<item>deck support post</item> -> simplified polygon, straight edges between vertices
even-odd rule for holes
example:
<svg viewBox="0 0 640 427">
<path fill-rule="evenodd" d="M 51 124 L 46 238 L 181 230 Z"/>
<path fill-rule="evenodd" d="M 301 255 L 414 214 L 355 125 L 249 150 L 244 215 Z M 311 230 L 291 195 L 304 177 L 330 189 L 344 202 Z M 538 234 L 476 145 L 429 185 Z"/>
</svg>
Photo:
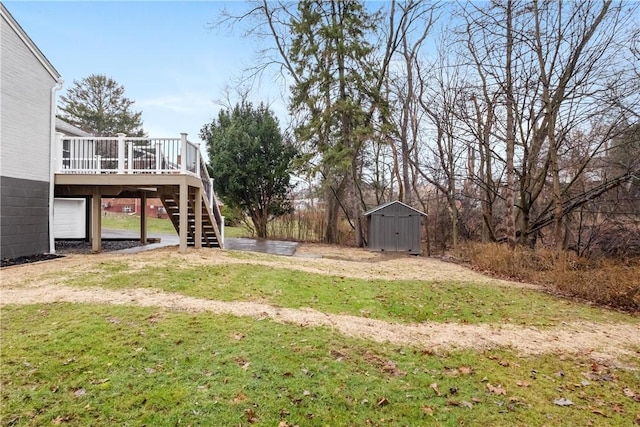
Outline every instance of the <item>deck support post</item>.
<svg viewBox="0 0 640 427">
<path fill-rule="evenodd" d="M 202 205 L 202 191 L 200 186 L 194 188 L 195 192 L 194 197 L 194 206 L 195 224 L 194 243 L 194 247 L 198 249 L 202 247 L 202 238 L 203 234 L 202 225 L 202 212 L 203 214 Z"/>
<path fill-rule="evenodd" d="M 92 197 L 92 205 L 91 214 L 92 228 L 91 232 L 92 252 L 97 253 L 101 252 L 101 214 L 102 216 L 101 207 L 101 195 L 99 191 L 94 191 Z"/>
<path fill-rule="evenodd" d="M 180 184 L 179 195 L 179 253 L 186 253 L 187 249 L 188 223 L 188 185 L 186 181 L 184 181 Z"/>
<path fill-rule="evenodd" d="M 140 199 L 140 206 L 141 210 L 140 215 L 140 240 L 143 245 L 147 245 L 147 219 L 146 214 L 147 196 L 146 192 L 142 191 Z"/>
</svg>

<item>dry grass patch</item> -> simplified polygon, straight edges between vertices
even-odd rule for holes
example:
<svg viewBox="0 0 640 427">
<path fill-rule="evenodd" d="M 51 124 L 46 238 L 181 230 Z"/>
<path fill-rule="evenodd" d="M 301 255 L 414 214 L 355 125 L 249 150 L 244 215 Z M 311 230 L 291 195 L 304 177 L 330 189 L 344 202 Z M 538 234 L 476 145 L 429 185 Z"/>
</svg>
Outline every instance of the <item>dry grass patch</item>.
<svg viewBox="0 0 640 427">
<path fill-rule="evenodd" d="M 632 312 L 640 312 L 640 260 L 636 259 L 621 260 L 599 259 L 587 259 L 568 252 L 559 252 L 548 249 L 531 249 L 520 247 L 511 250 L 507 245 L 493 244 L 470 244 L 460 249 L 459 254 L 477 269 L 510 278 L 543 285 L 552 292 L 585 300 L 598 304 Z"/>
</svg>

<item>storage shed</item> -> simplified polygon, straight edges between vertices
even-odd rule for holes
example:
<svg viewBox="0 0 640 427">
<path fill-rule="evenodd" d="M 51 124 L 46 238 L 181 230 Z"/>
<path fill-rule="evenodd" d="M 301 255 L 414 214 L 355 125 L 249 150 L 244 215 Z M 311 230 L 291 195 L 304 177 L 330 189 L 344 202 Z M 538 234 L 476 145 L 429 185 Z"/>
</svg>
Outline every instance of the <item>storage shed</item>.
<svg viewBox="0 0 640 427">
<path fill-rule="evenodd" d="M 367 218 L 368 240 L 368 246 L 370 251 L 383 251 L 406 252 L 417 255 L 421 253 L 421 218 L 426 214 L 399 201 L 394 201 L 379 206 L 365 213 Z"/>
</svg>

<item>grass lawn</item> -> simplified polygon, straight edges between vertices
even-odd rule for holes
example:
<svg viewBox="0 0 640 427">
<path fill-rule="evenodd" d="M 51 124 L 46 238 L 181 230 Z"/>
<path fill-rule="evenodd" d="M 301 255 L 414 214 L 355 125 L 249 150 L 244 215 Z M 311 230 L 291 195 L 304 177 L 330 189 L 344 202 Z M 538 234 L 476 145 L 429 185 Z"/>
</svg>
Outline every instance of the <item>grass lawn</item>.
<svg viewBox="0 0 640 427">
<path fill-rule="evenodd" d="M 263 319 L 176 310 L 171 308 L 71 303 L 15 305 L 3 303 L 1 313 L 1 342 L 0 377 L 2 426 L 64 425 L 71 426 L 297 426 L 630 426 L 640 422 L 640 358 L 624 355 L 615 362 L 604 361 L 590 351 L 526 355 L 507 348 L 444 351 L 416 345 L 385 344 L 346 336 L 331 328 L 298 326 Z M 214 300 L 262 302 L 281 307 L 310 308 L 326 313 L 344 313 L 399 323 L 432 322 L 451 324 L 517 325 L 542 329 L 561 326 L 566 321 L 640 324 L 639 317 L 556 298 L 534 290 L 468 283 L 395 280 L 367 280 L 303 272 L 290 268 L 252 264 L 230 253 L 228 264 L 189 264 L 201 260 L 198 251 L 191 255 L 122 257 L 83 258 L 83 266 L 63 271 L 51 264 L 50 271 L 17 278 L 12 286 L 30 286 L 39 281 L 84 289 L 88 286 L 107 289 L 144 288 Z M 287 264 L 278 257 L 255 255 L 257 259 Z"/>
<path fill-rule="evenodd" d="M 119 230 L 140 231 L 140 216 L 124 214 L 115 214 L 111 213 L 102 218 L 102 227 L 109 229 Z M 175 234 L 176 230 L 170 220 L 150 217 L 147 217 L 147 231 L 150 233 Z M 248 231 L 242 227 L 225 227 L 225 237 L 244 237 L 249 235 Z"/>
<path fill-rule="evenodd" d="M 324 312 L 362 316 L 399 322 L 415 323 L 427 320 L 470 324 L 503 322 L 540 327 L 558 325 L 569 319 L 573 321 L 628 321 L 629 315 L 556 298 L 534 290 L 446 282 L 367 280 L 324 275 L 251 264 L 199 266 L 185 266 L 176 261 L 167 260 L 157 269 L 136 269 L 126 261 L 103 262 L 87 273 L 66 279 L 68 284 L 80 287 L 92 286 L 109 289 L 150 288 L 202 298 L 229 301 L 251 301 L 292 308 L 308 307 Z M 53 274 L 50 279 L 60 276 Z M 273 256 L 257 255 L 268 258 Z"/>
<path fill-rule="evenodd" d="M 433 353 L 427 349 L 381 345 L 344 337 L 324 328 L 305 329 L 244 318 L 89 305 L 56 304 L 48 306 L 3 307 L 2 318 L 3 356 L 1 377 L 3 425 L 252 425 L 269 426 L 457 425 L 526 426 L 553 425 L 631 425 L 640 410 L 625 390 L 639 391 L 640 375 L 637 370 L 624 370 L 595 365 L 587 356 L 555 355 L 521 358 L 506 350 Z M 559 406 L 551 402 L 564 398 L 574 403 L 570 406 Z"/>
</svg>

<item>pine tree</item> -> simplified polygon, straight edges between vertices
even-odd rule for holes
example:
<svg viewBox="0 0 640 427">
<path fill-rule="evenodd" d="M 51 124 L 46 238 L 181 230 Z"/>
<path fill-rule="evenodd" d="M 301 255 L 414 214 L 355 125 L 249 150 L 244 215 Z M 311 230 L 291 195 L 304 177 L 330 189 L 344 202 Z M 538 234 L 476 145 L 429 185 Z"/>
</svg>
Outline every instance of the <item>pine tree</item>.
<svg viewBox="0 0 640 427">
<path fill-rule="evenodd" d="M 114 136 L 119 133 L 123 133 L 129 136 L 144 136 L 145 134 L 142 128 L 141 112 L 135 112 L 131 108 L 135 102 L 124 96 L 124 87 L 111 78 L 98 74 L 93 74 L 79 81 L 74 81 L 72 86 L 67 91 L 65 95 L 61 95 L 58 107 L 59 112 L 58 117 L 79 128 L 96 136 Z"/>
<path fill-rule="evenodd" d="M 363 2 L 353 0 L 334 2 L 316 0 L 298 2 L 299 18 L 292 24 L 293 38 L 290 58 L 299 79 L 293 87 L 290 108 L 293 114 L 305 117 L 296 129 L 297 138 L 308 145 L 310 151 L 318 156 L 317 172 L 321 174 L 326 193 L 327 205 L 327 224 L 325 241 L 335 244 L 338 240 L 338 215 L 341 208 L 350 214 L 357 244 L 361 245 L 360 217 L 361 210 L 359 194 L 360 158 L 361 148 L 373 132 L 370 119 L 377 96 L 375 87 L 377 66 L 372 57 L 373 48 L 367 39 L 373 35 L 377 17 L 366 12 Z M 344 205 L 347 195 L 351 198 L 350 209 Z"/>
</svg>

